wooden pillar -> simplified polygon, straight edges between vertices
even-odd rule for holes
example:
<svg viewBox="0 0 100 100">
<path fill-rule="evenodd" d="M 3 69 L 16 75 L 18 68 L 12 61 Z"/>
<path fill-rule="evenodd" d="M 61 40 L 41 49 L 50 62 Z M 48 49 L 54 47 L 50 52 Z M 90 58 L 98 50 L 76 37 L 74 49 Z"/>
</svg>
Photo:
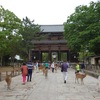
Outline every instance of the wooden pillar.
<svg viewBox="0 0 100 100">
<path fill-rule="evenodd" d="M 59 49 L 58 54 L 58 61 L 61 61 L 61 51 Z"/>
<path fill-rule="evenodd" d="M 42 62 L 42 60 L 41 55 L 42 57 L 41 52 L 41 45 L 39 45 L 39 47 L 38 58 L 39 61 L 37 62 Z"/>
<path fill-rule="evenodd" d="M 49 56 L 49 60 L 51 63 L 52 59 L 52 55 L 51 50 L 51 46 L 48 46 Z"/>
<path fill-rule="evenodd" d="M 52 54 L 50 50 L 49 51 L 49 60 L 51 63 L 52 59 Z"/>
<path fill-rule="evenodd" d="M 61 56 L 60 45 L 58 48 L 58 61 L 61 61 Z"/>
</svg>

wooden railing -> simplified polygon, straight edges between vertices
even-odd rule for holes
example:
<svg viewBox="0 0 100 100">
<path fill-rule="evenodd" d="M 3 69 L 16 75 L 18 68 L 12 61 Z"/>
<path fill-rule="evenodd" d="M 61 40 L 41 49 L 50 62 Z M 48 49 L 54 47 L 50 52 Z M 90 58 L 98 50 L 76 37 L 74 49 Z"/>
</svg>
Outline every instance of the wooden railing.
<svg viewBox="0 0 100 100">
<path fill-rule="evenodd" d="M 6 68 L 8 69 L 4 68 L 5 69 L 1 68 L 0 69 L 0 81 L 3 81 L 5 78 L 5 76 L 11 74 L 12 77 L 16 76 L 21 74 L 21 71 L 19 67 L 17 68 Z"/>
<path fill-rule="evenodd" d="M 85 64 L 85 70 L 84 71 L 88 74 L 96 78 L 98 78 L 98 77 L 100 74 L 100 65 L 90 64 Z M 74 63 L 72 63 L 70 64 L 73 69 L 75 69 L 75 65 L 77 64 Z"/>
</svg>

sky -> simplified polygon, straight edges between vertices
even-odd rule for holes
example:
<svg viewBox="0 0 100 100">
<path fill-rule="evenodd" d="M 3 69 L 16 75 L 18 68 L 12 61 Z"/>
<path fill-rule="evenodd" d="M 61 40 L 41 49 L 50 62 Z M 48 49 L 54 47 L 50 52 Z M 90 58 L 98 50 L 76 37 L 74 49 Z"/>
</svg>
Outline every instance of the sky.
<svg viewBox="0 0 100 100">
<path fill-rule="evenodd" d="M 0 5 L 4 6 L 2 7 L 9 10 L 15 14 L 15 15 L 21 19 L 25 18 L 27 16 L 30 20 L 34 20 L 35 25 L 36 24 L 43 25 L 55 25 L 62 24 L 67 21 L 67 17 L 71 15 L 73 13 L 74 13 L 76 7 L 80 5 L 89 5 L 90 2 L 93 1 L 95 2 L 100 1 L 100 0 L 0 0 Z"/>
</svg>

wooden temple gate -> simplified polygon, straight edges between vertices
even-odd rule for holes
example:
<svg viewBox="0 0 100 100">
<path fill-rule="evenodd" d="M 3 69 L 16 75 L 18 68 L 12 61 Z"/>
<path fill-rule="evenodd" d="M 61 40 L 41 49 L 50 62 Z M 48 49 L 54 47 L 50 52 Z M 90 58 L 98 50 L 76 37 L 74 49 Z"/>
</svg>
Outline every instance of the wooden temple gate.
<svg viewBox="0 0 100 100">
<path fill-rule="evenodd" d="M 47 34 L 47 38 L 46 36 L 45 39 L 39 41 L 33 40 L 34 46 L 35 47 L 31 50 L 30 51 L 30 58 L 32 61 L 36 61 L 43 62 L 45 60 L 49 61 L 53 61 L 55 59 L 57 61 L 62 61 L 64 60 L 69 61 L 73 58 L 74 60 L 77 58 L 71 57 L 67 44 L 67 43 L 64 38 L 63 34 L 64 30 L 64 26 L 62 25 L 41 25 L 41 30 L 42 30 L 44 31 L 40 34 Z M 44 57 L 47 53 L 47 57 L 46 58 Z"/>
</svg>

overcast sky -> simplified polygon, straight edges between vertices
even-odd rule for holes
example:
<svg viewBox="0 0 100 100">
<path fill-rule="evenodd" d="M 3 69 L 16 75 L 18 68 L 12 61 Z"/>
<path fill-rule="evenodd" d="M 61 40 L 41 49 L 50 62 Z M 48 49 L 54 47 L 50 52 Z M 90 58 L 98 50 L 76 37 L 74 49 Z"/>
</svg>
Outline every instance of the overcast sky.
<svg viewBox="0 0 100 100">
<path fill-rule="evenodd" d="M 4 8 L 9 10 L 15 13 L 15 15 L 19 17 L 21 19 L 26 17 L 26 16 L 32 20 L 34 20 L 34 22 L 35 24 L 44 25 L 62 24 L 66 21 L 68 16 L 69 16 L 73 13 L 74 13 L 76 7 L 80 5 L 89 5 L 90 2 L 93 1 L 95 2 L 100 1 L 100 0 L 0 0 L 0 6 L 1 4 Z"/>
</svg>

